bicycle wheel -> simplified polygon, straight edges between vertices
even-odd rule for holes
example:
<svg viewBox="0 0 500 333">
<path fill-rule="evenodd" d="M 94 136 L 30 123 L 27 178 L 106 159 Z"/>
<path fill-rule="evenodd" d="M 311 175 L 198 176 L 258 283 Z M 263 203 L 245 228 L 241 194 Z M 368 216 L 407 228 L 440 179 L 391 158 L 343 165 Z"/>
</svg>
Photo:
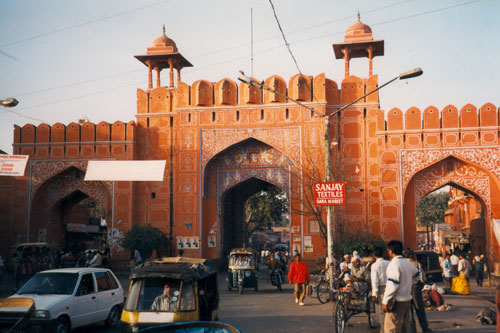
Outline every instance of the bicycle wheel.
<svg viewBox="0 0 500 333">
<path fill-rule="evenodd" d="M 372 299 L 368 298 L 368 303 L 366 311 L 367 311 L 368 321 L 369 327 L 373 329 L 376 328 L 376 321 L 375 304 L 370 300 Z M 380 324 L 383 325 L 383 323 Z"/>
<path fill-rule="evenodd" d="M 337 302 L 335 306 L 334 313 L 334 323 L 335 333 L 344 333 L 347 325 L 347 316 L 345 307 L 343 303 L 344 302 Z"/>
<path fill-rule="evenodd" d="M 329 283 L 326 281 L 323 280 L 318 284 L 317 289 L 317 297 L 320 302 L 320 303 L 324 304 L 330 301 L 330 292 Z"/>
</svg>

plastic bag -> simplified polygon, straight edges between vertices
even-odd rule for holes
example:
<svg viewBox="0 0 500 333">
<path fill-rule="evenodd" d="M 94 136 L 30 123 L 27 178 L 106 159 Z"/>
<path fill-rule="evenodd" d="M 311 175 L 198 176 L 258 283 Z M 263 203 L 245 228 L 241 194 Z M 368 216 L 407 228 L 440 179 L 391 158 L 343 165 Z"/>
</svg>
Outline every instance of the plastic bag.
<svg viewBox="0 0 500 333">
<path fill-rule="evenodd" d="M 464 273 L 462 273 L 457 277 L 453 278 L 452 282 L 451 291 L 454 293 L 465 295 L 468 295 L 470 292 L 469 284 L 468 283 Z"/>
</svg>

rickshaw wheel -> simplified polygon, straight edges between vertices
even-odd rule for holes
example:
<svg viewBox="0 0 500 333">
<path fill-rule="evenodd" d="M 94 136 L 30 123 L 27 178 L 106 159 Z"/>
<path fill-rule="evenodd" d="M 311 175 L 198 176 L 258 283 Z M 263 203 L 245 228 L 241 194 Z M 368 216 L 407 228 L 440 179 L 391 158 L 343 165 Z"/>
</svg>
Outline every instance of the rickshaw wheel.
<svg viewBox="0 0 500 333">
<path fill-rule="evenodd" d="M 368 302 L 367 311 L 369 327 L 373 329 L 376 328 L 376 322 L 375 309 L 375 305 L 369 298 Z M 381 324 L 382 326 L 382 323 Z"/>
<path fill-rule="evenodd" d="M 243 293 L 243 285 L 239 285 L 238 288 L 238 293 L 241 294 Z"/>
<path fill-rule="evenodd" d="M 324 304 L 330 301 L 330 287 L 328 282 L 326 281 L 321 281 L 317 288 L 317 297 L 320 302 L 320 303 Z"/>
<path fill-rule="evenodd" d="M 338 333 L 344 333 L 347 322 L 346 317 L 346 310 L 343 303 L 341 302 L 337 302 L 335 306 L 334 315 L 334 324 L 335 332 Z"/>
</svg>

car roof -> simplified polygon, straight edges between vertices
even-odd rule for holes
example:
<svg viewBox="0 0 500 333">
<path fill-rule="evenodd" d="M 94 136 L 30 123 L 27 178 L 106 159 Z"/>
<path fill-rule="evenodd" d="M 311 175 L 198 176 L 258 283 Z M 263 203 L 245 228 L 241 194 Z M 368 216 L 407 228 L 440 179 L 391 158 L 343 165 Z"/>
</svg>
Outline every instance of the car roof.
<svg viewBox="0 0 500 333">
<path fill-rule="evenodd" d="M 103 268 L 85 267 L 73 267 L 69 268 L 63 268 L 47 270 L 40 272 L 41 273 L 75 273 L 94 272 L 102 272 L 111 271 L 108 269 Z"/>
<path fill-rule="evenodd" d="M 214 261 L 206 259 L 182 257 L 169 257 L 155 260 L 148 262 L 141 266 L 137 267 L 135 271 L 130 275 L 130 279 L 134 279 L 148 277 L 162 277 L 181 280 L 200 280 L 206 278 L 208 275 L 216 273 L 216 266 Z"/>
</svg>

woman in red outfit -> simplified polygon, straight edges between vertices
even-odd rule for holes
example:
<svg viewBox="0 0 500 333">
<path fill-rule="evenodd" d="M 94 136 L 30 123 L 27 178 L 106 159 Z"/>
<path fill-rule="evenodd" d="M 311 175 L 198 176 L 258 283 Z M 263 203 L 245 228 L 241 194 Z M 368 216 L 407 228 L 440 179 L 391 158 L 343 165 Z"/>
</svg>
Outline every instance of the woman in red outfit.
<svg viewBox="0 0 500 333">
<path fill-rule="evenodd" d="M 299 303 L 301 306 L 305 305 L 304 301 L 306 290 L 306 284 L 309 282 L 310 278 L 309 272 L 306 263 L 301 260 L 301 256 L 297 253 L 295 257 L 295 260 L 290 266 L 288 277 L 289 283 L 294 283 L 295 303 Z"/>
</svg>

